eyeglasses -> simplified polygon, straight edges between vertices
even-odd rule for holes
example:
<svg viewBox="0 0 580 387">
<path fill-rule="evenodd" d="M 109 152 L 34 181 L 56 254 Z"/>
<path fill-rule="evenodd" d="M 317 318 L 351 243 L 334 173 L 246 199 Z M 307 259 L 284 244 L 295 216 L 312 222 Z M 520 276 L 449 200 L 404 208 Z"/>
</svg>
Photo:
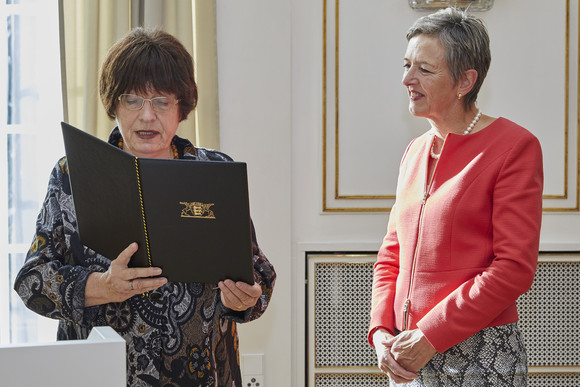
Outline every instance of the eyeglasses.
<svg viewBox="0 0 580 387">
<path fill-rule="evenodd" d="M 121 94 L 118 98 L 124 108 L 135 111 L 142 109 L 144 105 L 145 101 L 149 101 L 153 109 L 157 112 L 166 112 L 171 110 L 174 105 L 178 104 L 180 100 L 175 99 L 170 97 L 157 97 L 149 99 L 144 98 L 140 96 L 132 94 Z"/>
</svg>

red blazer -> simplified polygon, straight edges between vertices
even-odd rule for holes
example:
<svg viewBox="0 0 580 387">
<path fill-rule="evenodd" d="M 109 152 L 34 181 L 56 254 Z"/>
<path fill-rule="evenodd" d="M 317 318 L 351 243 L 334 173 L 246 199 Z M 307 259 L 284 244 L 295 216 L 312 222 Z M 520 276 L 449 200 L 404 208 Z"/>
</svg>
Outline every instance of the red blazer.
<svg viewBox="0 0 580 387">
<path fill-rule="evenodd" d="M 438 352 L 443 352 L 486 327 L 495 326 L 517 321 L 516 299 L 531 287 L 537 264 L 542 207 L 543 173 L 541 148 L 538 140 L 527 130 L 504 118 L 499 118 L 483 130 L 469 135 L 448 134 L 429 189 L 425 196 L 429 154 L 434 138 L 432 130 L 417 138 L 408 147 L 400 164 L 396 201 L 389 218 L 388 229 L 374 268 L 371 320 L 368 339 L 372 346 L 372 335 L 377 328 L 384 328 L 393 333 L 404 330 L 405 316 L 410 329 L 419 328 Z M 408 301 L 408 313 L 403 311 Z"/>
</svg>

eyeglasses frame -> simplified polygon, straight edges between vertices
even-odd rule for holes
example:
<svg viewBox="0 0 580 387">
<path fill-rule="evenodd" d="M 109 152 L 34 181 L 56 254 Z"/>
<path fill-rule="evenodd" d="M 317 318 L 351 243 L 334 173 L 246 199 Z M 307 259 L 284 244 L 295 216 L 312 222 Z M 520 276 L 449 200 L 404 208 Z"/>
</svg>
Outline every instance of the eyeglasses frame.
<svg viewBox="0 0 580 387">
<path fill-rule="evenodd" d="M 180 101 L 180 99 L 175 99 L 174 103 L 169 106 L 167 110 L 160 110 L 156 109 L 154 104 L 153 103 L 154 100 L 163 98 L 167 99 L 171 97 L 168 97 L 164 96 L 156 97 L 148 99 L 135 94 L 126 93 L 119 95 L 117 99 L 121 104 L 122 106 L 128 110 L 133 111 L 140 111 L 144 106 L 146 101 L 149 101 L 150 104 L 152 109 L 157 112 L 161 112 L 162 113 L 170 111 L 173 106 L 177 105 Z M 132 109 L 124 105 L 121 100 L 123 96 L 131 96 L 141 98 L 142 102 L 143 101 L 140 107 L 135 109 Z"/>
</svg>

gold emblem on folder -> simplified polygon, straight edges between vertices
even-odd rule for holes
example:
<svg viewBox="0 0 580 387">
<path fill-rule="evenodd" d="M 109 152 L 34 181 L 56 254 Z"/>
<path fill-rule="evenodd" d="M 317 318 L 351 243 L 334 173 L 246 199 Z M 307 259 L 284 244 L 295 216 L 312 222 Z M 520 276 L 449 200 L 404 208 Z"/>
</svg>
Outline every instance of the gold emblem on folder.
<svg viewBox="0 0 580 387">
<path fill-rule="evenodd" d="M 189 202 L 179 202 L 186 207 L 184 207 L 181 212 L 181 217 L 190 218 L 200 218 L 215 219 L 214 212 L 210 208 L 215 204 L 213 203 Z"/>
</svg>

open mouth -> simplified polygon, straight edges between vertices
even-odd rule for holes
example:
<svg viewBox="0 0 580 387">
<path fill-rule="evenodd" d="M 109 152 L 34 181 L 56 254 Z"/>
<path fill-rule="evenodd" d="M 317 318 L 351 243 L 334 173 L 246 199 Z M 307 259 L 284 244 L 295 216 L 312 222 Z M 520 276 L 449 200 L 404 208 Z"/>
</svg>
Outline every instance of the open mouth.
<svg viewBox="0 0 580 387">
<path fill-rule="evenodd" d="M 411 99 L 415 99 L 420 97 L 424 97 L 422 96 L 424 95 L 418 92 L 409 90 L 409 96 Z"/>
<path fill-rule="evenodd" d="M 157 132 L 153 131 L 137 131 L 136 133 L 140 136 L 151 136 L 157 134 Z"/>
</svg>

